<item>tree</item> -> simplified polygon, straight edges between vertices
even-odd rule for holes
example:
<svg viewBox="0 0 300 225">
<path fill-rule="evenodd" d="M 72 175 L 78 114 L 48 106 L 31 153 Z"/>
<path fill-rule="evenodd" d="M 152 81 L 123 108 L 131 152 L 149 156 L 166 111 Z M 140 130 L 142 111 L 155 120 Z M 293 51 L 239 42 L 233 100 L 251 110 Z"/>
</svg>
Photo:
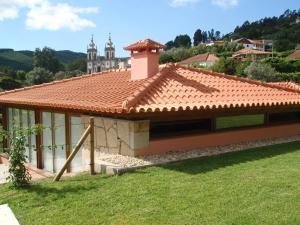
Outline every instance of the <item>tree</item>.
<svg viewBox="0 0 300 225">
<path fill-rule="evenodd" d="M 268 64 L 257 62 L 252 62 L 245 70 L 245 74 L 246 74 L 248 78 L 252 79 L 265 81 L 267 82 L 271 82 L 280 81 L 280 73 L 279 73 L 272 67 Z"/>
<path fill-rule="evenodd" d="M 33 66 L 36 67 L 41 67 L 53 73 L 55 73 L 61 70 L 63 70 L 63 66 L 59 61 L 54 50 L 50 48 L 46 47 L 45 47 L 41 50 L 40 48 L 36 48 L 33 59 Z"/>
<path fill-rule="evenodd" d="M 32 85 L 36 84 L 40 84 L 48 82 L 53 81 L 53 74 L 49 71 L 44 68 L 38 67 L 37 67 L 33 69 L 33 70 L 26 74 L 26 79 L 28 84 Z"/>
<path fill-rule="evenodd" d="M 220 40 L 221 38 L 221 32 L 220 31 L 216 31 L 215 34 L 215 38 L 216 40 Z"/>
<path fill-rule="evenodd" d="M 232 58 L 225 58 L 221 57 L 212 67 L 212 70 L 218 72 L 225 73 L 231 75 L 237 74 L 236 73 L 236 68 L 238 64 L 238 61 Z"/>
<path fill-rule="evenodd" d="M 9 77 L 5 76 L 0 79 L 0 88 L 3 90 L 10 90 L 18 88 L 21 88 L 22 87 L 21 83 Z"/>
<path fill-rule="evenodd" d="M 174 41 L 169 41 L 164 45 L 168 46 L 164 49 L 167 50 L 169 50 L 173 48 L 175 48 L 175 46 Z"/>
<path fill-rule="evenodd" d="M 87 70 L 87 64 L 86 59 L 79 59 L 75 60 L 69 64 L 67 66 L 68 71 L 72 71 L 77 70 L 81 71 L 85 73 Z"/>
<path fill-rule="evenodd" d="M 202 42 L 207 43 L 208 37 L 208 35 L 206 31 L 203 31 L 202 34 Z"/>
<path fill-rule="evenodd" d="M 185 48 L 191 47 L 191 38 L 186 34 L 184 35 L 180 35 L 176 36 L 175 40 L 174 41 L 175 46 L 178 47 L 187 47 Z"/>
<path fill-rule="evenodd" d="M 193 41 L 194 41 L 193 44 L 195 46 L 199 45 L 202 41 L 202 31 L 199 29 L 197 29 L 194 34 Z"/>
</svg>

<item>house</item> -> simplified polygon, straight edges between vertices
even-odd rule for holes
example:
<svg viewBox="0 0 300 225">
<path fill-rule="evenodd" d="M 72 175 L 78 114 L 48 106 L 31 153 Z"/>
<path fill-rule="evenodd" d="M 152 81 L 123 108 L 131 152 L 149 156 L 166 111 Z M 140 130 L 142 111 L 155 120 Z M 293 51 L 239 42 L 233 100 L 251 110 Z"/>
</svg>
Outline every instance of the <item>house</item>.
<svg viewBox="0 0 300 225">
<path fill-rule="evenodd" d="M 296 50 L 286 58 L 290 59 L 288 60 L 300 59 L 300 50 Z"/>
<path fill-rule="evenodd" d="M 242 44 L 245 49 L 250 49 L 262 51 L 271 51 L 272 49 L 273 41 L 271 40 L 254 40 L 246 38 L 241 38 L 233 41 L 240 44 Z"/>
<path fill-rule="evenodd" d="M 147 39 L 130 45 L 124 49 L 131 52 L 131 69 L 107 71 L 9 91 L 0 94 L 0 104 L 3 116 L 3 128 L 13 132 L 13 121 L 20 126 L 27 127 L 33 124 L 41 124 L 45 127 L 42 133 L 28 138 L 29 147 L 25 150 L 30 163 L 44 170 L 55 172 L 59 170 L 87 126 L 90 116 L 94 116 L 95 124 L 95 162 L 101 152 L 131 156 L 141 156 L 165 153 L 171 151 L 184 151 L 192 149 L 243 143 L 275 138 L 281 138 L 300 134 L 300 90 L 290 86 L 282 86 L 208 71 L 200 69 L 186 67 L 178 64 L 168 64 L 159 66 L 158 61 L 161 49 L 165 47 L 157 42 Z M 86 142 L 74 160 L 69 171 L 85 171 L 89 161 L 90 141 Z"/>
<path fill-rule="evenodd" d="M 242 60 L 250 59 L 253 60 L 259 60 L 267 57 L 272 53 L 268 52 L 259 50 L 249 49 L 248 49 L 245 48 L 238 51 L 233 54 L 233 58 L 234 58 Z"/>
<path fill-rule="evenodd" d="M 179 64 L 186 65 L 190 65 L 195 64 L 201 66 L 207 67 L 211 66 L 220 59 L 216 56 L 216 55 L 208 53 L 203 53 L 205 54 L 199 54 L 195 56 L 191 57 L 180 62 L 179 63 Z"/>
</svg>

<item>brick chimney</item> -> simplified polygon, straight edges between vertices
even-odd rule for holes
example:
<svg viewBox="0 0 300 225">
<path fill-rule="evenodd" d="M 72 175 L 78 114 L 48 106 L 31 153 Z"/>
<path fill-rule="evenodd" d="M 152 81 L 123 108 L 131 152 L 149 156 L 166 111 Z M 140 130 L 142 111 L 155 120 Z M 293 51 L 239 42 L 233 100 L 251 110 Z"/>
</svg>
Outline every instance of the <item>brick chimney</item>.
<svg viewBox="0 0 300 225">
<path fill-rule="evenodd" d="M 149 78 L 157 73 L 159 69 L 159 61 L 160 49 L 162 49 L 166 47 L 166 46 L 154 41 L 150 39 L 145 39 L 147 40 L 139 41 L 137 42 L 124 48 L 124 50 L 131 51 L 131 80 L 137 80 Z"/>
</svg>

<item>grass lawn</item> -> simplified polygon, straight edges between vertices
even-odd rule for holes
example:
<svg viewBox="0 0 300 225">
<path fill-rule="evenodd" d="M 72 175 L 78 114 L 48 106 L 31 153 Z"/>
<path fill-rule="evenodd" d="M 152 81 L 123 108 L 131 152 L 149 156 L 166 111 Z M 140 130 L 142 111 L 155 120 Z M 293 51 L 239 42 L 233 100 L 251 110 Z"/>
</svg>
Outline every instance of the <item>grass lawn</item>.
<svg viewBox="0 0 300 225">
<path fill-rule="evenodd" d="M 291 225 L 300 224 L 300 142 L 277 145 L 217 156 L 190 160 L 161 167 L 153 167 L 120 176 L 109 177 L 103 175 L 91 176 L 87 175 L 68 179 L 54 184 L 49 181 L 42 181 L 35 183 L 29 188 L 25 190 L 12 190 L 8 185 L 0 186 L 0 204 L 8 203 L 16 215 L 22 225 L 64 225 L 129 224 L 139 225 L 148 224 L 206 224 L 271 224 L 286 224 Z"/>
</svg>

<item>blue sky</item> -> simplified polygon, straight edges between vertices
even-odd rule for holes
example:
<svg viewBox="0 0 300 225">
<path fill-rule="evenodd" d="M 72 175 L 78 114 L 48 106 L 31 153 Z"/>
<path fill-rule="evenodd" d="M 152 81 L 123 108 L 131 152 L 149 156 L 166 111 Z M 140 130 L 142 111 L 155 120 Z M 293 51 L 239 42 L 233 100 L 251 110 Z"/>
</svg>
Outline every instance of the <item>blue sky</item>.
<svg viewBox="0 0 300 225">
<path fill-rule="evenodd" d="M 80 0 L 0 0 L 0 48 L 13 48 L 17 50 L 33 50 L 37 47 L 48 46 L 57 50 L 67 50 L 85 52 L 92 33 L 102 56 L 104 45 L 110 31 L 116 47 L 118 56 L 125 56 L 129 55 L 121 49 L 128 44 L 140 39 L 151 38 L 160 42 L 164 43 L 172 39 L 179 34 L 189 34 L 192 38 L 194 31 L 198 28 L 205 30 L 211 29 L 220 30 L 223 34 L 232 31 L 237 25 L 241 25 L 246 20 L 253 21 L 268 16 L 277 16 L 281 14 L 287 9 L 300 9 L 300 0 Z"/>
</svg>

